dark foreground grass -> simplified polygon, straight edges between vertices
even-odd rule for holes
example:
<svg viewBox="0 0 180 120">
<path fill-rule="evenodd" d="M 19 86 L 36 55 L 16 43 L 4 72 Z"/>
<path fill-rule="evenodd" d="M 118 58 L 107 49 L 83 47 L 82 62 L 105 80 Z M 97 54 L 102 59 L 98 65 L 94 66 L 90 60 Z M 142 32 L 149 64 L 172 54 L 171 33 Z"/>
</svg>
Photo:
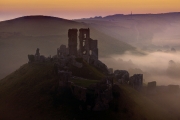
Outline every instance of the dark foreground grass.
<svg viewBox="0 0 180 120">
<path fill-rule="evenodd" d="M 68 90 L 64 91 L 64 94 L 60 94 L 56 91 L 58 91 L 58 77 L 55 73 L 53 67 L 53 63 L 35 63 L 31 64 L 26 64 L 22 66 L 17 70 L 5 78 L 0 81 L 0 119 L 4 120 L 5 119 L 10 120 L 39 119 L 45 119 L 49 120 L 58 119 L 66 120 L 73 119 L 86 119 L 108 119 L 108 114 L 104 116 L 107 111 L 99 112 L 90 112 L 85 111 L 83 112 L 79 110 L 79 106 L 81 102 L 75 99 Z M 92 83 L 97 81 L 91 81 L 87 80 L 87 83 L 80 80 L 78 84 L 85 86 L 87 86 Z"/>
<path fill-rule="evenodd" d="M 99 112 L 87 111 L 88 110 L 82 111 L 79 108 L 79 106 L 85 104 L 81 101 L 79 101 L 74 98 L 69 90 L 65 90 L 60 94 L 58 91 L 58 76 L 54 75 L 53 63 L 35 63 L 31 64 L 26 64 L 22 66 L 17 70 L 5 78 L 0 81 L 0 120 L 62 120 L 74 120 L 72 119 L 81 120 L 117 120 L 121 119 L 148 120 L 157 120 L 174 119 L 174 117 L 164 109 L 163 109 L 133 89 L 127 86 L 117 86 L 113 88 L 114 100 L 110 104 L 110 109 L 106 111 Z M 91 83 L 95 83 L 95 80 L 87 80 L 86 82 L 81 80 L 76 80 L 77 84 L 84 86 L 87 86 Z"/>
<path fill-rule="evenodd" d="M 149 99 L 145 96 L 136 90 L 135 90 L 129 86 L 124 85 L 120 85 L 120 91 L 119 89 L 121 102 L 119 102 L 119 108 L 121 109 L 122 113 L 120 113 L 121 115 L 124 111 L 124 113 L 128 114 L 128 119 L 132 119 L 153 120 L 168 120 L 177 119 L 176 116 L 175 116 L 171 113 L 165 108 L 156 103 Z"/>
</svg>

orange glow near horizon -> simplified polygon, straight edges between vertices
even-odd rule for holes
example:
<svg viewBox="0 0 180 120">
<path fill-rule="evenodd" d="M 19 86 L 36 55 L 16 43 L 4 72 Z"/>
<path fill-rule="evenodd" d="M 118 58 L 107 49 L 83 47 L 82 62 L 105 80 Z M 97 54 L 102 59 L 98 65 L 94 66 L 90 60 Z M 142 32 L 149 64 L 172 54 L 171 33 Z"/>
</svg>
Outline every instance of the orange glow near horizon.
<svg viewBox="0 0 180 120">
<path fill-rule="evenodd" d="M 54 16 L 53 15 L 70 19 L 84 17 L 91 17 L 99 15 L 103 16 L 111 14 L 130 14 L 131 11 L 136 14 L 140 14 L 140 13 L 144 14 L 149 13 L 155 13 L 176 12 L 180 12 L 180 0 L 73 0 L 75 1 L 69 0 L 50 0 L 52 1 L 46 0 L 1 0 L 0 3 L 0 16 L 5 15 L 3 16 L 20 15 L 36 15 L 38 14 Z"/>
</svg>

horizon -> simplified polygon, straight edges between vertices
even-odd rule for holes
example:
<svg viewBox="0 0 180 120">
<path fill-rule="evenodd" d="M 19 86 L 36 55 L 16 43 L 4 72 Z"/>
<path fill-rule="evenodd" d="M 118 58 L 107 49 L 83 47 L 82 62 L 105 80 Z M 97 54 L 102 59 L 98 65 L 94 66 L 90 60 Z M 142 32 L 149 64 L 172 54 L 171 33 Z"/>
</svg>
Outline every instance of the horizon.
<svg viewBox="0 0 180 120">
<path fill-rule="evenodd" d="M 30 16 L 44 16 L 53 17 L 60 18 L 68 20 L 72 20 L 83 19 L 93 18 L 98 17 L 102 17 L 103 18 L 109 16 L 118 15 L 122 15 L 126 16 L 131 15 L 131 13 L 127 14 L 119 13 L 113 13 L 115 14 L 100 15 L 95 16 L 83 17 L 84 16 L 77 18 L 72 18 L 72 19 L 59 16 L 53 15 L 38 14 L 28 14 L 30 15 L 26 14 L 28 15 L 23 15 L 8 17 L 4 19 L 0 18 L 0 22 L 11 20 L 23 17 Z M 132 15 L 150 15 L 148 14 L 154 15 L 167 14 L 180 13 L 180 11 L 175 11 L 173 12 L 156 13 L 133 13 L 132 11 Z"/>
<path fill-rule="evenodd" d="M 98 0 L 100 1 L 93 0 L 89 1 L 77 0 L 75 2 L 70 0 L 54 0 L 50 1 L 38 0 L 39 1 L 33 0 L 25 0 L 27 1 L 19 0 L 1 0 L 0 3 L 0 21 L 2 21 L 19 17 L 24 16 L 32 15 L 36 15 L 53 16 L 71 20 L 71 19 L 75 19 L 86 18 L 97 16 L 104 16 L 111 15 L 119 13 L 124 14 L 131 14 L 131 12 L 134 14 L 145 14 L 152 13 L 150 14 L 164 13 L 180 11 L 180 1 L 176 0 L 158 0 L 160 1 L 152 0 L 148 0 L 144 1 L 140 0 L 135 0 L 137 1 L 131 0 L 126 1 L 124 0 L 120 1 L 112 0 Z"/>
</svg>

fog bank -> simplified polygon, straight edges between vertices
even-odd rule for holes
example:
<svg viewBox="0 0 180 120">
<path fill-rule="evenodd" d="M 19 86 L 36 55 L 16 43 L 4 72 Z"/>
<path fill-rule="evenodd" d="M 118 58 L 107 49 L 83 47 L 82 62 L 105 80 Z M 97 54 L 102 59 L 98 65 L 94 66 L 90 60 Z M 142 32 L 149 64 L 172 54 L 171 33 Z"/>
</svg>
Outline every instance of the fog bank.
<svg viewBox="0 0 180 120">
<path fill-rule="evenodd" d="M 150 81 L 157 81 L 158 86 L 159 85 L 163 85 L 176 84 L 180 85 L 180 74 L 177 72 L 180 71 L 180 52 L 168 52 L 170 53 L 164 52 L 146 52 L 145 55 L 135 55 L 129 52 L 124 53 L 126 54 L 120 55 L 113 55 L 107 58 L 100 58 L 100 60 L 104 62 L 109 68 L 113 68 L 114 70 L 118 69 L 123 70 L 128 70 L 131 76 L 132 75 L 138 73 L 144 74 L 144 78 L 146 83 Z"/>
</svg>

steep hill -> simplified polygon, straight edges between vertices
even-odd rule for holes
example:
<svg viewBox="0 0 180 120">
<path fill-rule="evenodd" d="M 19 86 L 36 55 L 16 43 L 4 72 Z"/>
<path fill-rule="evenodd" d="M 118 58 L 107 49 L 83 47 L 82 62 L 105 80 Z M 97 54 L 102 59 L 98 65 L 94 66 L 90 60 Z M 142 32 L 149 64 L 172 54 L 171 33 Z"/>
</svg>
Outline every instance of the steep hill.
<svg viewBox="0 0 180 120">
<path fill-rule="evenodd" d="M 56 53 L 56 49 L 62 44 L 63 44 L 67 45 L 68 39 L 68 29 L 73 28 L 87 28 L 89 27 L 91 31 L 91 38 L 96 39 L 98 40 L 99 54 L 101 56 L 107 56 L 113 54 L 121 54 L 125 52 L 126 51 L 136 51 L 134 47 L 126 43 L 120 41 L 101 32 L 94 29 L 90 26 L 86 24 L 64 19 L 46 16 L 26 16 L 24 17 L 18 18 L 6 21 L 0 22 L 0 53 L 2 57 L 1 56 L 0 65 L 0 79 L 9 73 L 10 73 L 16 69 L 22 64 L 27 62 L 27 55 L 30 54 L 34 54 L 36 49 L 36 48 L 40 48 L 40 53 L 46 56 L 53 55 L 57 54 Z"/>
<path fill-rule="evenodd" d="M 31 64 L 26 64 L 22 66 L 17 70 L 5 78 L 0 81 L 0 119 L 14 119 L 18 120 L 29 119 L 73 119 L 76 115 L 75 116 L 76 111 L 71 110 L 76 108 L 76 104 L 70 102 L 77 102 L 70 97 L 72 96 L 59 96 L 57 90 L 59 84 L 58 77 L 55 73 L 54 71 L 54 67 L 53 63 L 33 63 Z M 97 81 L 91 80 L 93 81 L 87 80 L 85 85 L 88 85 L 88 83 L 93 83 Z M 86 71 L 88 70 L 90 66 L 85 66 L 84 70 Z M 82 81 L 80 80 L 76 80 L 75 83 L 79 81 Z M 96 74 L 92 74 L 92 76 L 96 76 Z M 94 73 L 92 69 L 91 71 L 93 73 Z"/>
<path fill-rule="evenodd" d="M 127 86 L 122 86 L 121 84 L 118 88 L 117 86 L 113 88 L 114 100 L 112 101 L 110 109 L 107 111 L 98 112 L 82 111 L 79 110 L 78 101 L 72 97 L 68 91 L 64 95 L 60 95 L 57 91 L 58 83 L 58 76 L 55 75 L 53 71 L 54 68 L 52 63 L 35 63 L 33 64 L 26 64 L 22 66 L 17 70 L 0 81 L 0 119 L 4 120 L 9 119 L 7 120 L 13 119 L 20 120 L 37 119 L 37 120 L 41 119 L 54 120 L 60 119 L 67 120 L 72 119 L 85 120 L 83 119 L 92 120 L 90 119 L 98 120 L 103 119 L 101 120 L 106 120 L 113 119 L 111 120 L 126 119 L 130 119 L 137 120 L 141 119 L 152 120 L 156 119 L 167 120 L 171 119 L 172 120 L 177 117 L 172 115 L 164 108 L 154 103 L 138 92 L 131 88 Z M 88 82 L 92 83 L 93 82 L 87 81 Z M 80 83 L 83 84 L 83 82 Z"/>
</svg>

